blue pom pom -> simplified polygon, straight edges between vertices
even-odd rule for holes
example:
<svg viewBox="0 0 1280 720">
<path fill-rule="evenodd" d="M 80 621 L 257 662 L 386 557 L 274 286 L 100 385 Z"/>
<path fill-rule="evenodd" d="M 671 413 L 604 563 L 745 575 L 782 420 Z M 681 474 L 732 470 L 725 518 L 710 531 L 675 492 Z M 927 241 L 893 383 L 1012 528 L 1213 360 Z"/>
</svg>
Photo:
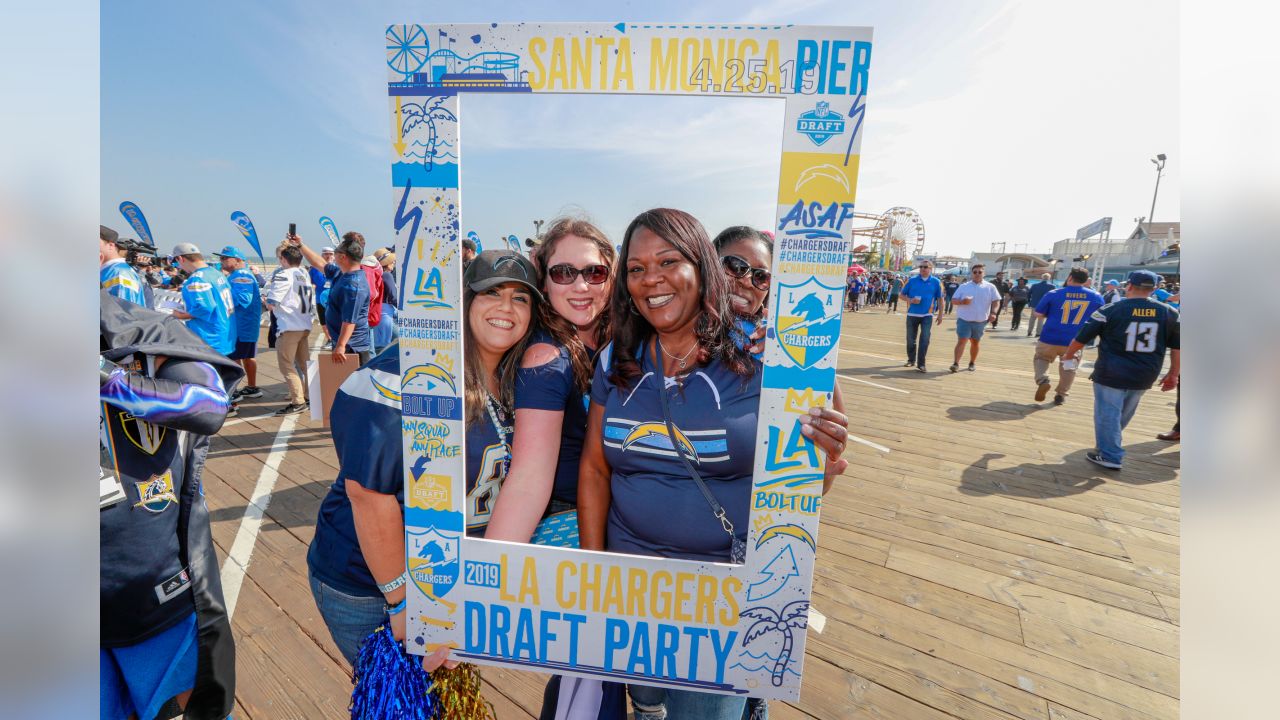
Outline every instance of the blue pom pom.
<svg viewBox="0 0 1280 720">
<path fill-rule="evenodd" d="M 388 624 L 384 623 L 363 641 L 354 668 L 354 685 L 351 699 L 350 710 L 352 720 L 383 720 L 392 718 L 411 720 L 431 720 L 438 717 L 439 706 L 432 692 L 431 676 L 421 667 L 421 659 L 408 655 L 394 638 Z"/>
</svg>

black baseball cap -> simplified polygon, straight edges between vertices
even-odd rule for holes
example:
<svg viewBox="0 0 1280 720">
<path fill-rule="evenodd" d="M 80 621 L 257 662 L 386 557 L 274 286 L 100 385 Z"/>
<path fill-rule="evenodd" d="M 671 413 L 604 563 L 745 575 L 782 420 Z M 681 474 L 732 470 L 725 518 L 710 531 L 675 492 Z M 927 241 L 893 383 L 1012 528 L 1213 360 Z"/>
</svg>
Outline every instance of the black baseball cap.
<svg viewBox="0 0 1280 720">
<path fill-rule="evenodd" d="M 119 242 L 119 236 L 116 231 L 103 225 L 100 225 L 100 240 L 114 244 Z"/>
<path fill-rule="evenodd" d="M 467 266 L 463 279 L 464 284 L 474 292 L 481 292 L 503 283 L 514 282 L 522 284 L 529 288 L 536 298 L 540 301 L 544 299 L 536 284 L 537 272 L 532 262 L 524 255 L 507 250 L 495 249 L 482 252 Z"/>
</svg>

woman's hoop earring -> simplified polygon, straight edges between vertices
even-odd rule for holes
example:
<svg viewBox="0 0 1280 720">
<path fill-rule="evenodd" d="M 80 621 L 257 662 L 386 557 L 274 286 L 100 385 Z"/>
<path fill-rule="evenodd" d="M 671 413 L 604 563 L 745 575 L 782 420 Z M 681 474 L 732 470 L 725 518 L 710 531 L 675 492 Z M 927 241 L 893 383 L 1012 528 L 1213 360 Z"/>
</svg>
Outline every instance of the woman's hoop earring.
<svg viewBox="0 0 1280 720">
<path fill-rule="evenodd" d="M 640 315 L 637 308 L 634 303 L 634 299 L 629 297 L 628 302 L 628 309 L 631 314 L 636 315 Z"/>
</svg>

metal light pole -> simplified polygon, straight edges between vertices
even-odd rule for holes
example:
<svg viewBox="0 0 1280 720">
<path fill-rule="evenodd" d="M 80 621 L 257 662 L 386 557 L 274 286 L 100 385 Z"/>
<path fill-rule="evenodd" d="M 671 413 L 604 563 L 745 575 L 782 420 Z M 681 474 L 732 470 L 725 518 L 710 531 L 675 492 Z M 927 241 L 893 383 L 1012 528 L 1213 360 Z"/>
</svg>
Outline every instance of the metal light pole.
<svg viewBox="0 0 1280 720">
<path fill-rule="evenodd" d="M 543 220 L 540 219 L 532 221 L 535 226 L 535 240 L 541 239 L 541 228 L 545 221 Z"/>
<path fill-rule="evenodd" d="M 1148 229 L 1148 237 L 1151 238 L 1152 225 L 1154 218 L 1154 210 L 1158 193 L 1160 177 L 1166 162 L 1166 155 L 1162 153 L 1150 160 L 1156 166 L 1157 174 L 1150 214 L 1147 219 Z"/>
</svg>

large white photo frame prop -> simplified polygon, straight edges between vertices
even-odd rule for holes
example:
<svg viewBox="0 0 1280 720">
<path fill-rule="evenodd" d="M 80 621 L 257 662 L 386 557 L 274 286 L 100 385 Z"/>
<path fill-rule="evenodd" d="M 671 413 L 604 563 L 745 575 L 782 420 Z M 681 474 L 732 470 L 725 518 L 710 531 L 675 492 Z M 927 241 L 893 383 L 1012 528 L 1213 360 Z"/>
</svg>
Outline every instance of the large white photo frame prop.
<svg viewBox="0 0 1280 720">
<path fill-rule="evenodd" d="M 823 454 L 800 434 L 798 420 L 811 406 L 829 404 L 833 390 L 871 51 L 871 28 L 813 26 L 495 23 L 391 26 L 387 31 L 394 221 L 400 269 L 400 387 L 384 391 L 402 402 L 407 567 L 409 575 L 407 648 L 419 654 L 450 645 L 455 659 L 625 682 L 795 700 L 799 694 L 823 477 Z M 768 97 L 786 99 L 769 320 L 745 564 L 710 563 L 583 551 L 464 538 L 465 476 L 460 239 L 463 94 L 473 92 L 646 94 Z"/>
</svg>

